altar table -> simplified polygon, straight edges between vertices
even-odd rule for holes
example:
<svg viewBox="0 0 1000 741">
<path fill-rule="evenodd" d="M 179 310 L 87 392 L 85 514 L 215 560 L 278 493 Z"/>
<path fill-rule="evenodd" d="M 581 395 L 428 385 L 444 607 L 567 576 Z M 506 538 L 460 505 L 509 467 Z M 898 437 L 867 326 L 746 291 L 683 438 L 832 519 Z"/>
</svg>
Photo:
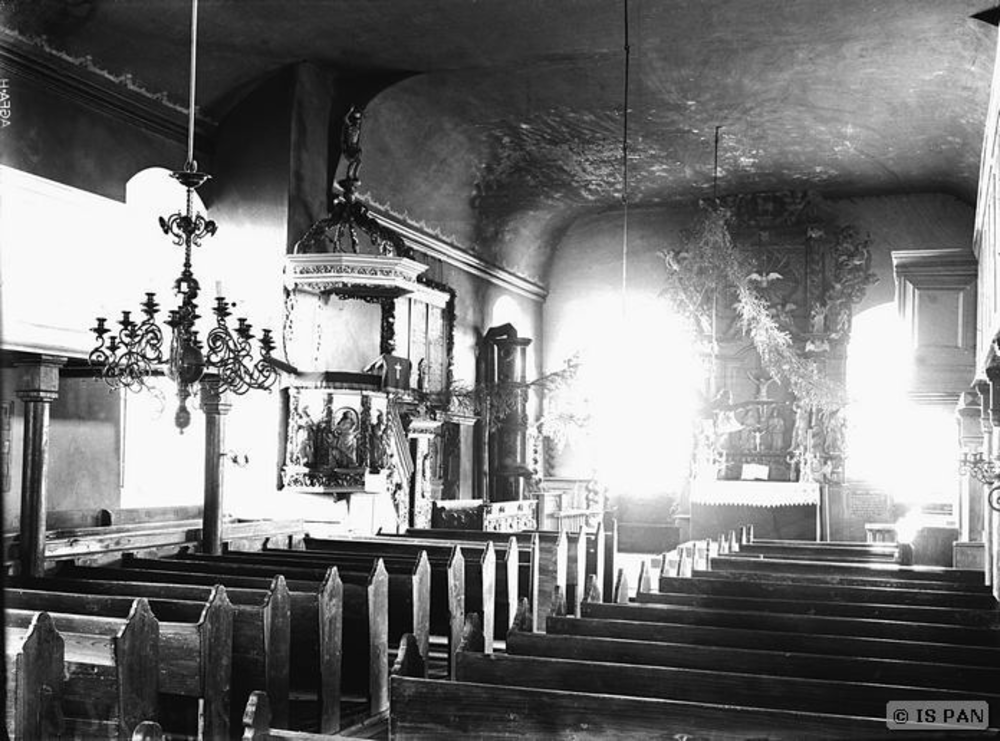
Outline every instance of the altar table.
<svg viewBox="0 0 1000 741">
<path fill-rule="evenodd" d="M 691 539 L 713 538 L 743 525 L 753 524 L 756 538 L 778 539 L 821 540 L 821 485 L 812 482 L 743 481 L 694 479 L 691 489 Z"/>
</svg>

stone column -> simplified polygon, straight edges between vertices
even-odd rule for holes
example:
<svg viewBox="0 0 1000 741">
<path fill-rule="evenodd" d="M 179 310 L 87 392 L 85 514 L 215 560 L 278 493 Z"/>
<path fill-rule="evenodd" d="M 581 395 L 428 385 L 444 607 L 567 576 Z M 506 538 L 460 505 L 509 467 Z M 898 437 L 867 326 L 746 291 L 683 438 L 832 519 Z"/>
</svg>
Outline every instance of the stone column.
<svg viewBox="0 0 1000 741">
<path fill-rule="evenodd" d="M 44 575 L 47 498 L 47 480 L 50 404 L 58 397 L 60 366 L 66 361 L 63 357 L 42 356 L 37 359 L 17 365 L 21 371 L 16 393 L 24 405 L 24 432 L 19 554 L 21 576 L 35 577 Z"/>
<path fill-rule="evenodd" d="M 222 529 L 223 511 L 222 506 L 225 459 L 225 417 L 232 407 L 228 394 L 219 392 L 218 386 L 213 381 L 203 381 L 201 385 L 201 406 L 206 419 L 205 438 L 205 466 L 202 543 L 203 552 L 211 554 L 222 554 Z"/>
</svg>

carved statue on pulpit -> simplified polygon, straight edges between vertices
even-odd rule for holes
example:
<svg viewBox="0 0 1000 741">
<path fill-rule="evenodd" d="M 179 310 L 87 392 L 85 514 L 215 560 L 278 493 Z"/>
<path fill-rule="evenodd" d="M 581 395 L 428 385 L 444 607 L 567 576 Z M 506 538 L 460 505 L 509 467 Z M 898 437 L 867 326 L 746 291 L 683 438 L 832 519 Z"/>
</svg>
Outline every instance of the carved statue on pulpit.
<svg viewBox="0 0 1000 741">
<path fill-rule="evenodd" d="M 386 467 L 387 463 L 388 435 L 388 426 L 385 420 L 385 414 L 381 411 L 376 412 L 376 421 L 371 425 L 369 450 L 370 458 L 370 469 L 373 471 L 379 471 Z"/>
<path fill-rule="evenodd" d="M 311 417 L 307 408 L 301 407 L 297 412 L 294 434 L 294 440 L 289 462 L 294 465 L 308 467 L 312 465 L 315 457 L 314 435 L 316 427 L 315 422 Z"/>
<path fill-rule="evenodd" d="M 336 415 L 337 421 L 329 432 L 331 457 L 334 467 L 341 468 L 351 468 L 358 466 L 357 455 L 357 437 L 359 429 L 359 422 L 357 412 L 349 408 L 339 409 Z"/>
</svg>

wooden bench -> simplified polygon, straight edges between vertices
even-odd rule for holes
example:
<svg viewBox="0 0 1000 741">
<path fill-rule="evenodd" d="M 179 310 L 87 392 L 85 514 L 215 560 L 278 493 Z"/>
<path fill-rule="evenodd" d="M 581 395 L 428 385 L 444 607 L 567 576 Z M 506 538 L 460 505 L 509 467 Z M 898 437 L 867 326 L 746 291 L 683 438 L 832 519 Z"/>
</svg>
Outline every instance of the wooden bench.
<svg viewBox="0 0 1000 741">
<path fill-rule="evenodd" d="M 388 574 L 388 639 L 391 645 L 397 644 L 404 633 L 413 633 L 426 660 L 429 649 L 431 602 L 431 568 L 426 553 L 422 551 L 414 558 L 407 556 L 393 558 L 387 553 L 382 559 Z M 268 549 L 262 552 L 228 551 L 225 555 L 234 562 L 261 563 L 271 564 L 280 569 L 286 566 L 296 567 L 335 566 L 340 574 L 353 572 L 368 573 L 375 558 L 366 556 L 332 558 L 322 553 L 308 553 L 298 550 Z M 273 712 L 275 722 L 282 724 L 283 720 L 278 712 Z M 269 695 L 269 707 L 275 707 Z"/>
<path fill-rule="evenodd" d="M 533 614 L 536 620 L 536 629 L 541 629 L 545 618 L 552 610 L 559 592 L 565 598 L 568 580 L 568 537 L 566 533 L 557 533 L 545 531 L 530 531 L 514 535 L 538 536 L 538 568 L 536 609 Z M 426 529 L 410 528 L 405 535 L 409 537 L 445 540 L 456 544 L 493 542 L 495 546 L 499 543 L 504 543 L 510 537 L 509 533 L 489 532 L 466 530 Z"/>
<path fill-rule="evenodd" d="M 6 736 L 13 741 L 30 741 L 60 738 L 64 730 L 62 703 L 64 672 L 64 642 L 47 613 L 39 612 L 33 616 L 27 628 L 5 627 L 6 687 Z"/>
<path fill-rule="evenodd" d="M 341 678 L 344 588 L 336 569 L 330 569 L 322 583 L 288 581 L 291 637 L 289 649 L 290 673 L 290 695 L 313 696 L 318 704 L 319 724 L 324 730 L 337 731 L 341 722 Z M 273 582 L 275 576 L 237 576 L 199 572 L 172 561 L 148 563 L 133 559 L 127 562 L 144 568 L 83 567 L 81 575 L 87 579 L 130 584 L 146 584 L 204 588 L 219 584 L 239 595 L 244 589 L 252 593 L 266 591 Z M 60 571 L 70 578 L 77 576 L 77 568 Z"/>
<path fill-rule="evenodd" d="M 136 725 L 148 718 L 156 718 L 160 708 L 157 695 L 160 643 L 159 626 L 146 600 L 130 601 L 127 616 L 117 618 L 61 613 L 48 613 L 52 626 L 62 635 L 65 666 L 61 707 L 69 731 L 73 736 L 85 738 L 98 737 L 127 739 Z M 7 608 L 5 612 L 6 635 L 16 642 L 18 629 L 28 632 L 37 623 L 39 611 Z"/>
<path fill-rule="evenodd" d="M 231 665 L 232 687 L 230 698 L 231 728 L 238 728 L 241 721 L 241 709 L 252 691 L 263 686 L 274 699 L 275 716 L 283 723 L 288 724 L 289 711 L 291 615 L 289 592 L 283 578 L 276 576 L 267 590 L 241 589 L 227 589 L 225 594 L 232 606 L 232 652 Z M 182 619 L 174 606 L 177 602 L 206 604 L 212 600 L 213 588 L 206 586 L 106 580 L 93 578 L 92 568 L 64 569 L 66 576 L 20 581 L 24 586 L 49 592 L 122 598 L 147 597 L 154 614 L 162 621 Z M 58 606 L 67 595 L 53 594 L 44 599 L 37 593 L 10 589 L 7 596 L 41 605 L 45 601 Z M 98 609 L 98 601 L 92 598 L 92 609 Z M 161 671 L 170 669 L 161 665 Z"/>
<path fill-rule="evenodd" d="M 717 670 L 690 669 L 631 664 L 622 662 L 595 662 L 516 655 L 488 655 L 464 651 L 459 654 L 457 681 L 473 683 L 558 690 L 705 703 L 722 702 L 732 705 L 765 709 L 790 710 L 874 718 L 884 716 L 887 700 L 914 701 L 953 701 L 980 700 L 988 702 L 994 715 L 1000 710 L 1000 695 L 987 693 L 983 687 L 975 694 L 964 691 L 773 675 L 735 673 L 722 663 Z"/>
<path fill-rule="evenodd" d="M 696 669 L 717 670 L 722 666 L 730 671 L 748 674 L 762 674 L 975 691 L 1000 684 L 1000 668 L 989 666 L 965 666 L 921 661 L 845 655 L 841 653 L 810 653 L 808 644 L 797 651 L 779 648 L 718 645 L 706 641 L 685 643 L 681 634 L 674 642 L 645 641 L 641 636 L 631 639 L 549 633 L 539 634 L 526 631 L 512 631 L 507 640 L 507 655 L 547 656 L 593 662 L 615 662 Z"/>
<path fill-rule="evenodd" d="M 984 609 L 965 609 L 868 603 L 852 603 L 814 600 L 770 599 L 765 591 L 754 597 L 740 597 L 720 595 L 672 592 L 668 593 L 643 591 L 639 589 L 635 599 L 639 603 L 686 606 L 743 611 L 751 611 L 859 618 L 978 627 L 1000 628 L 1000 611 Z"/>
<path fill-rule="evenodd" d="M 841 636 L 860 636 L 908 641 L 969 646 L 990 647 L 1000 650 L 1000 629 L 851 617 L 840 617 L 753 611 L 740 611 L 699 607 L 656 604 L 610 604 L 585 602 L 582 607 L 582 617 L 612 620 L 628 620 L 777 632 Z"/>
<path fill-rule="evenodd" d="M 171 728 L 196 729 L 199 711 L 205 715 L 205 729 L 229 729 L 229 718 L 221 721 L 220 716 L 230 712 L 230 684 L 232 680 L 232 652 L 234 629 L 233 607 L 224 588 L 210 589 L 196 600 L 162 599 L 147 600 L 141 595 L 112 596 L 87 593 L 54 591 L 45 578 L 21 582 L 35 588 L 8 588 L 5 592 L 8 606 L 29 610 L 45 610 L 51 613 L 68 613 L 121 618 L 129 614 L 133 602 L 138 596 L 150 607 L 158 621 L 159 687 L 164 713 L 160 719 Z"/>
<path fill-rule="evenodd" d="M 390 717 L 390 738 L 444 738 L 458 736 L 472 738 L 762 738 L 774 739 L 833 738 L 898 738 L 898 731 L 888 730 L 884 718 L 853 718 L 840 715 L 761 709 L 721 704 L 698 703 L 597 694 L 423 679 L 394 675 L 391 682 L 392 711 Z"/>
<path fill-rule="evenodd" d="M 817 635 L 808 633 L 672 623 L 594 618 L 575 618 L 552 616 L 547 622 L 547 633 L 615 638 L 641 641 L 725 646 L 832 655 L 844 655 L 974 666 L 991 666 L 1000 659 L 1000 649 L 964 645 L 914 642 L 864 636 Z"/>
<path fill-rule="evenodd" d="M 710 577 L 695 573 L 694 578 L 672 577 L 659 577 L 659 592 L 708 594 L 744 597 L 761 597 L 807 601 L 835 601 L 865 604 L 885 604 L 982 610 L 995 609 L 996 601 L 989 593 L 967 593 L 940 591 L 926 591 L 914 588 L 906 589 L 877 585 L 865 586 L 849 585 L 778 579 L 754 580 L 730 573 L 722 576 L 722 572 L 712 572 L 716 576 Z"/>
<path fill-rule="evenodd" d="M 217 583 L 240 587 L 263 588 L 279 573 L 284 576 L 291 594 L 292 616 L 292 678 L 308 677 L 306 689 L 316 692 L 320 682 L 322 691 L 318 698 L 324 730 L 333 724 L 332 715 L 341 714 L 341 704 L 351 696 L 363 696 L 367 716 L 386 712 L 388 705 L 388 576 L 381 559 L 374 560 L 368 574 L 346 572 L 341 576 L 334 567 L 276 567 L 266 564 L 236 563 L 174 559 L 128 559 L 122 563 L 129 566 L 134 579 L 135 569 L 148 575 L 155 571 L 168 575 L 167 580 L 191 583 L 180 577 L 195 575 L 199 583 Z M 341 591 L 340 603 L 330 606 L 336 597 L 331 595 L 338 585 Z M 301 675 L 295 666 L 307 667 Z M 341 664 L 349 669 L 341 672 Z M 306 625 L 310 620 L 315 629 Z"/>
<path fill-rule="evenodd" d="M 392 535 L 381 535 L 373 537 L 357 536 L 338 538 L 304 538 L 306 551 L 341 555 L 408 554 L 421 551 L 445 557 L 450 548 L 460 548 L 465 562 L 465 611 L 481 613 L 484 622 L 498 625 L 512 619 L 516 611 L 519 558 L 515 539 L 496 545 L 491 542 L 447 542 L 436 539 L 423 539 Z M 508 556 L 512 541 L 515 547 L 512 558 Z M 514 584 L 514 591 L 512 596 L 508 584 Z M 508 605 L 513 605 L 513 611 L 509 610 Z M 500 634 L 507 632 L 505 626 Z"/>
<path fill-rule="evenodd" d="M 815 542 L 772 541 L 756 541 L 740 546 L 739 554 L 767 558 L 820 561 L 894 563 L 898 556 L 898 549 L 894 546 L 879 545 L 875 548 L 862 543 L 852 545 Z"/>
<path fill-rule="evenodd" d="M 766 558 L 744 554 L 742 550 L 739 554 L 720 555 L 711 560 L 711 571 L 753 572 L 834 576 L 890 579 L 900 581 L 943 582 L 962 585 L 979 591 L 984 585 L 984 576 L 982 572 L 929 566 L 903 566 L 887 563 L 857 563 Z"/>
<path fill-rule="evenodd" d="M 428 544 L 399 544 L 395 547 L 377 548 L 378 542 L 326 539 L 313 539 L 307 537 L 305 541 L 306 551 L 291 554 L 285 557 L 300 560 L 320 559 L 327 563 L 350 564 L 381 557 L 388 557 L 393 564 L 411 563 L 424 553 L 430 568 L 429 634 L 446 637 L 449 676 L 454 667 L 454 656 L 460 641 L 465 614 L 470 608 L 470 603 L 482 610 L 484 597 L 490 600 L 485 605 L 492 619 L 492 580 L 495 566 L 486 565 L 487 574 L 484 581 L 484 566 L 481 552 L 479 560 L 473 557 L 467 558 L 462 549 L 451 545 L 432 542 Z M 470 592 L 478 593 L 478 598 L 470 599 Z M 470 582 L 479 589 L 470 589 Z"/>
</svg>

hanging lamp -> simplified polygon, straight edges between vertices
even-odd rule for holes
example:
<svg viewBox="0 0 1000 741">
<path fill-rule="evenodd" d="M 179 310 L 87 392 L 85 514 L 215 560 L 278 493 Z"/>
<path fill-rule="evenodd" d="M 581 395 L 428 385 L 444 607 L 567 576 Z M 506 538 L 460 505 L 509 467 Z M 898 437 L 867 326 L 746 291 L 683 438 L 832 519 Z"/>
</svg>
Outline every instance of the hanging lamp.
<svg viewBox="0 0 1000 741">
<path fill-rule="evenodd" d="M 201 339 L 197 326 L 200 285 L 192 269 L 192 248 L 201 246 L 202 239 L 216 234 L 217 224 L 194 210 L 194 193 L 211 177 L 198 169 L 194 151 L 198 0 L 192 0 L 187 156 L 183 169 L 170 174 L 186 189 L 186 210 L 159 219 L 160 228 L 185 252 L 182 270 L 172 286 L 179 301 L 165 322 L 170 331 L 170 346 L 164 351 L 165 334 L 155 318 L 160 308 L 154 293 L 147 292 L 140 308 L 143 319 L 137 322 L 131 318 L 132 312 L 124 309 L 117 330 L 107 326 L 107 317 L 98 317 L 93 329 L 98 342 L 89 355 L 89 363 L 100 370 L 101 376 L 112 388 L 138 392 L 149 387 L 149 378 L 164 373 L 175 382 L 178 401 L 175 424 L 181 432 L 190 425 L 191 417 L 186 401 L 196 394 L 202 381 L 211 382 L 219 391 L 241 395 L 252 389 L 263 390 L 271 388 L 278 378 L 271 354 L 275 348 L 270 329 L 262 330 L 255 353 L 252 326 L 244 317 L 237 318 L 237 327 L 229 327 L 228 320 L 235 305 L 220 294 L 211 310 L 216 322 Z"/>
</svg>

